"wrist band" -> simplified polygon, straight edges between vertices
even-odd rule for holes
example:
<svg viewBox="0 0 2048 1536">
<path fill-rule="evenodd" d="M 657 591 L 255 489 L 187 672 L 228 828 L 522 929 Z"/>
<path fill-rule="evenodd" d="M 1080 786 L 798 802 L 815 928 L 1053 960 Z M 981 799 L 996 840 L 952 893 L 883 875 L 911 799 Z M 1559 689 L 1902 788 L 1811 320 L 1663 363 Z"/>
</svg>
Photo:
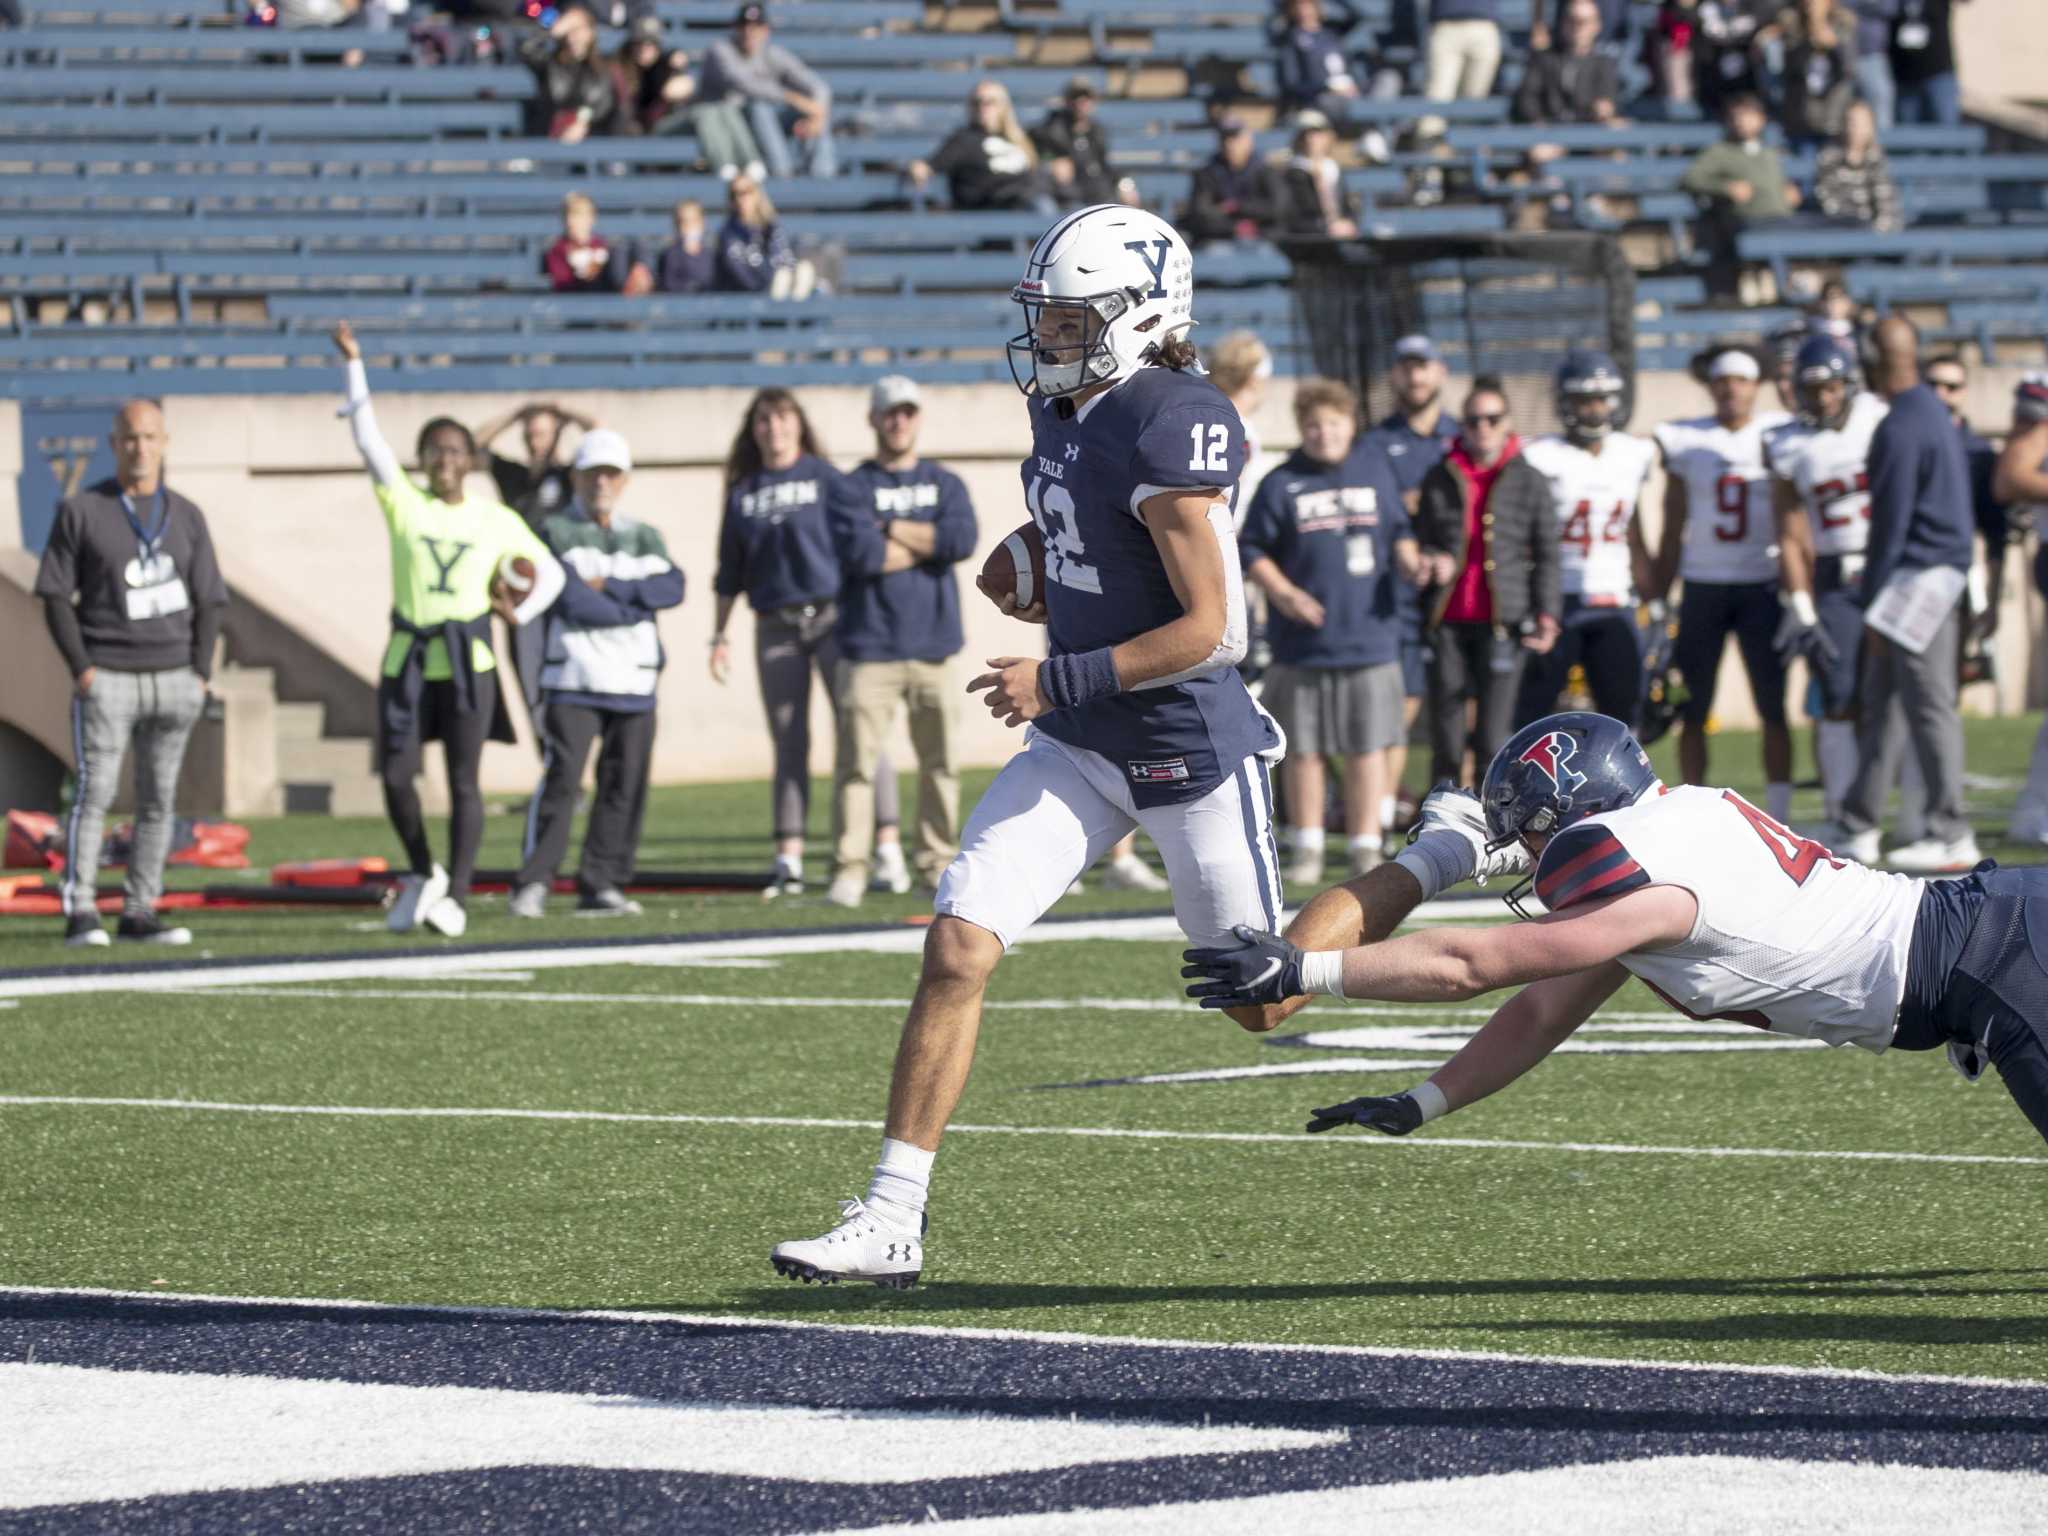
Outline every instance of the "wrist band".
<svg viewBox="0 0 2048 1536">
<path fill-rule="evenodd" d="M 1446 1097 L 1432 1080 L 1426 1080 L 1407 1091 L 1409 1097 L 1419 1106 L 1424 1124 L 1450 1112 Z"/>
<path fill-rule="evenodd" d="M 1309 995 L 1343 996 L 1343 968 L 1344 952 L 1340 950 L 1307 952 L 1303 954 L 1300 967 L 1303 990 Z"/>
<path fill-rule="evenodd" d="M 1041 663 L 1037 679 L 1040 695 L 1055 709 L 1075 707 L 1122 691 L 1108 646 L 1088 652 L 1054 656 Z"/>
</svg>

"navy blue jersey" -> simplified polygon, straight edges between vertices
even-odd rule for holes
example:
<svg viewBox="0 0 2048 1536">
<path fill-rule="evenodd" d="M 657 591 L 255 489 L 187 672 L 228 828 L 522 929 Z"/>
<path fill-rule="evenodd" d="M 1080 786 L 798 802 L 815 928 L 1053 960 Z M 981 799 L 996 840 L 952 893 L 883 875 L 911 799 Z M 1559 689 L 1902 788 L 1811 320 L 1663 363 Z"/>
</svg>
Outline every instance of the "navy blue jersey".
<svg viewBox="0 0 2048 1536">
<path fill-rule="evenodd" d="M 1267 625 L 1275 662 L 1313 668 L 1355 668 L 1397 661 L 1402 637 L 1399 595 L 1406 582 L 1396 569 L 1393 552 L 1395 541 L 1413 538 L 1411 525 L 1386 456 L 1370 438 L 1359 440 L 1343 461 L 1330 465 L 1299 450 L 1262 480 L 1239 538 L 1244 564 L 1269 557 L 1287 578 L 1322 604 L 1326 617 L 1320 629 L 1300 624 L 1273 607 Z"/>
<path fill-rule="evenodd" d="M 816 456 L 803 455 L 788 470 L 762 470 L 743 479 L 727 496 L 719 542 L 719 559 L 713 589 L 721 598 L 745 594 L 755 612 L 835 600 L 842 583 L 841 567 L 827 524 L 827 500 L 839 473 Z"/>
<path fill-rule="evenodd" d="M 942 661 L 960 651 L 964 645 L 956 564 L 973 552 L 977 534 L 976 517 L 965 485 L 957 475 L 934 461 L 921 460 L 908 470 L 892 471 L 869 459 L 841 478 L 828 506 L 829 524 L 845 577 L 837 632 L 842 655 L 851 661 Z M 932 557 L 905 570 L 880 574 L 888 546 L 883 525 L 891 521 L 933 523 L 935 540 Z"/>
<path fill-rule="evenodd" d="M 1231 532 L 1235 486 L 1246 461 L 1243 428 L 1234 406 L 1204 377 L 1152 366 L 1086 402 L 1077 414 L 1061 401 L 1032 400 L 1033 451 L 1020 468 L 1026 503 L 1046 543 L 1049 643 L 1052 654 L 1084 653 L 1123 642 L 1178 619 L 1184 611 L 1137 507 L 1152 496 L 1177 489 L 1211 487 L 1221 491 L 1210 519 L 1225 552 L 1231 591 L 1231 624 L 1241 640 L 1244 615 Z M 1205 795 L 1248 756 L 1279 744 L 1276 730 L 1250 697 L 1233 666 L 1220 665 L 1186 678 L 1162 681 L 1039 718 L 1036 725 L 1054 738 L 1107 757 L 1128 772 L 1137 805 L 1156 805 Z"/>
<path fill-rule="evenodd" d="M 1377 446 L 1386 453 L 1395 481 L 1404 497 L 1416 494 L 1427 471 L 1443 458 L 1457 439 L 1459 428 L 1456 420 L 1448 411 L 1440 411 L 1434 433 L 1425 434 L 1414 431 L 1403 414 L 1397 411 L 1384 418 L 1366 437 L 1366 441 Z"/>
</svg>

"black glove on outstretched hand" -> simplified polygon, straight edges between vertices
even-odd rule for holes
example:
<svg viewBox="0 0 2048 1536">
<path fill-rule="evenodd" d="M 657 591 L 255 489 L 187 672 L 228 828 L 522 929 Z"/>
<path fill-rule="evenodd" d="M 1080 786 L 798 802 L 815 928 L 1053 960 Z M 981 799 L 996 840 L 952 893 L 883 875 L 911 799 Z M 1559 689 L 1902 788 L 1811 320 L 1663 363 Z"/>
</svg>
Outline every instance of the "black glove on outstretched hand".
<svg viewBox="0 0 2048 1536">
<path fill-rule="evenodd" d="M 1302 951 L 1281 937 L 1240 924 L 1232 930 L 1241 943 L 1231 946 L 1197 947 L 1184 950 L 1182 978 L 1203 978 L 1186 989 L 1188 996 L 1198 999 L 1204 1009 L 1219 1009 L 1281 1002 L 1302 992 L 1301 965 Z"/>
<path fill-rule="evenodd" d="M 1313 1117 L 1306 1128 L 1309 1133 L 1320 1133 L 1341 1125 L 1354 1124 L 1397 1136 L 1407 1135 L 1424 1123 L 1420 1104 L 1406 1092 L 1388 1097 L 1360 1097 L 1332 1107 L 1312 1110 Z"/>
</svg>

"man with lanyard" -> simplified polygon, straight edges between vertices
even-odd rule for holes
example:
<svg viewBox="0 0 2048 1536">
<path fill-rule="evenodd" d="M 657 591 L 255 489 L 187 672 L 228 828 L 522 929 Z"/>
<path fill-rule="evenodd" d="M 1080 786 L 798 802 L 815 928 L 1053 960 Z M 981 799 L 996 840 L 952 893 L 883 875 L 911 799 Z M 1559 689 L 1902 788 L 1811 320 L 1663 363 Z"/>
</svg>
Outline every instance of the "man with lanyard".
<svg viewBox="0 0 2048 1536">
<path fill-rule="evenodd" d="M 75 680 L 71 723 L 76 756 L 74 801 L 67 821 L 62 903 L 68 947 L 105 946 L 109 941 L 95 907 L 95 889 L 104 820 L 119 785 L 122 762 L 131 738 L 136 742 L 136 818 L 117 939 L 170 945 L 190 943 L 187 929 L 163 925 L 155 915 L 172 832 L 173 798 L 189 736 L 204 707 L 215 645 L 227 598 L 203 513 L 164 485 L 163 467 L 168 438 L 162 412 L 153 402 L 137 399 L 117 411 L 110 439 L 117 463 L 115 476 L 64 500 L 35 581 L 53 638 Z"/>
<path fill-rule="evenodd" d="M 1430 336 L 1411 334 L 1395 341 L 1388 381 L 1397 406 L 1364 439 L 1384 452 L 1410 518 L 1416 514 L 1422 480 L 1457 440 L 1460 424 L 1443 406 L 1442 395 L 1448 371 Z M 1397 584 L 1397 608 L 1401 637 L 1401 665 L 1405 700 L 1403 733 L 1386 757 L 1386 782 L 1390 788 L 1381 812 L 1382 830 L 1391 833 L 1399 787 L 1404 780 L 1409 738 L 1428 688 L 1420 593 L 1406 582 Z"/>
</svg>

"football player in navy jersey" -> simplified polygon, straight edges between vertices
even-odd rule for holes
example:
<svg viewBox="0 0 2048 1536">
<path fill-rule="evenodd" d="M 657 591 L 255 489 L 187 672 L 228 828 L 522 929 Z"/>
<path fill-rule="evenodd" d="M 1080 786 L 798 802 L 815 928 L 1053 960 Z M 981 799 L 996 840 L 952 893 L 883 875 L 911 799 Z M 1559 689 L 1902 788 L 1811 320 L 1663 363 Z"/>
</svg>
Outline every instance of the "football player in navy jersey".
<svg viewBox="0 0 2048 1536">
<path fill-rule="evenodd" d="M 969 1074 L 985 985 L 1002 955 L 1113 843 L 1141 827 L 1163 854 L 1180 926 L 1195 944 L 1224 944 L 1237 924 L 1277 928 L 1282 897 L 1271 825 L 1270 764 L 1282 756 L 1283 738 L 1234 670 L 1247 641 L 1232 509 L 1245 454 L 1243 426 L 1230 401 L 1194 366 L 1192 256 L 1172 226 L 1145 210 L 1099 204 L 1064 216 L 1039 239 L 1011 296 L 1024 310 L 1024 330 L 1008 345 L 1013 372 L 1028 401 L 1034 443 L 1021 468 L 1023 499 L 1046 544 L 1044 601 L 1019 612 L 1010 593 L 997 598 L 1005 612 L 1049 626 L 1048 658 L 997 656 L 969 686 L 1004 724 L 1029 727 L 1023 745 L 976 806 L 938 892 L 920 977 L 896 1057 L 881 1158 L 865 1199 L 845 1202 L 842 1223 L 820 1238 L 777 1245 L 771 1259 L 786 1277 L 909 1286 L 920 1274 L 927 1185 L 934 1154 Z"/>
</svg>

